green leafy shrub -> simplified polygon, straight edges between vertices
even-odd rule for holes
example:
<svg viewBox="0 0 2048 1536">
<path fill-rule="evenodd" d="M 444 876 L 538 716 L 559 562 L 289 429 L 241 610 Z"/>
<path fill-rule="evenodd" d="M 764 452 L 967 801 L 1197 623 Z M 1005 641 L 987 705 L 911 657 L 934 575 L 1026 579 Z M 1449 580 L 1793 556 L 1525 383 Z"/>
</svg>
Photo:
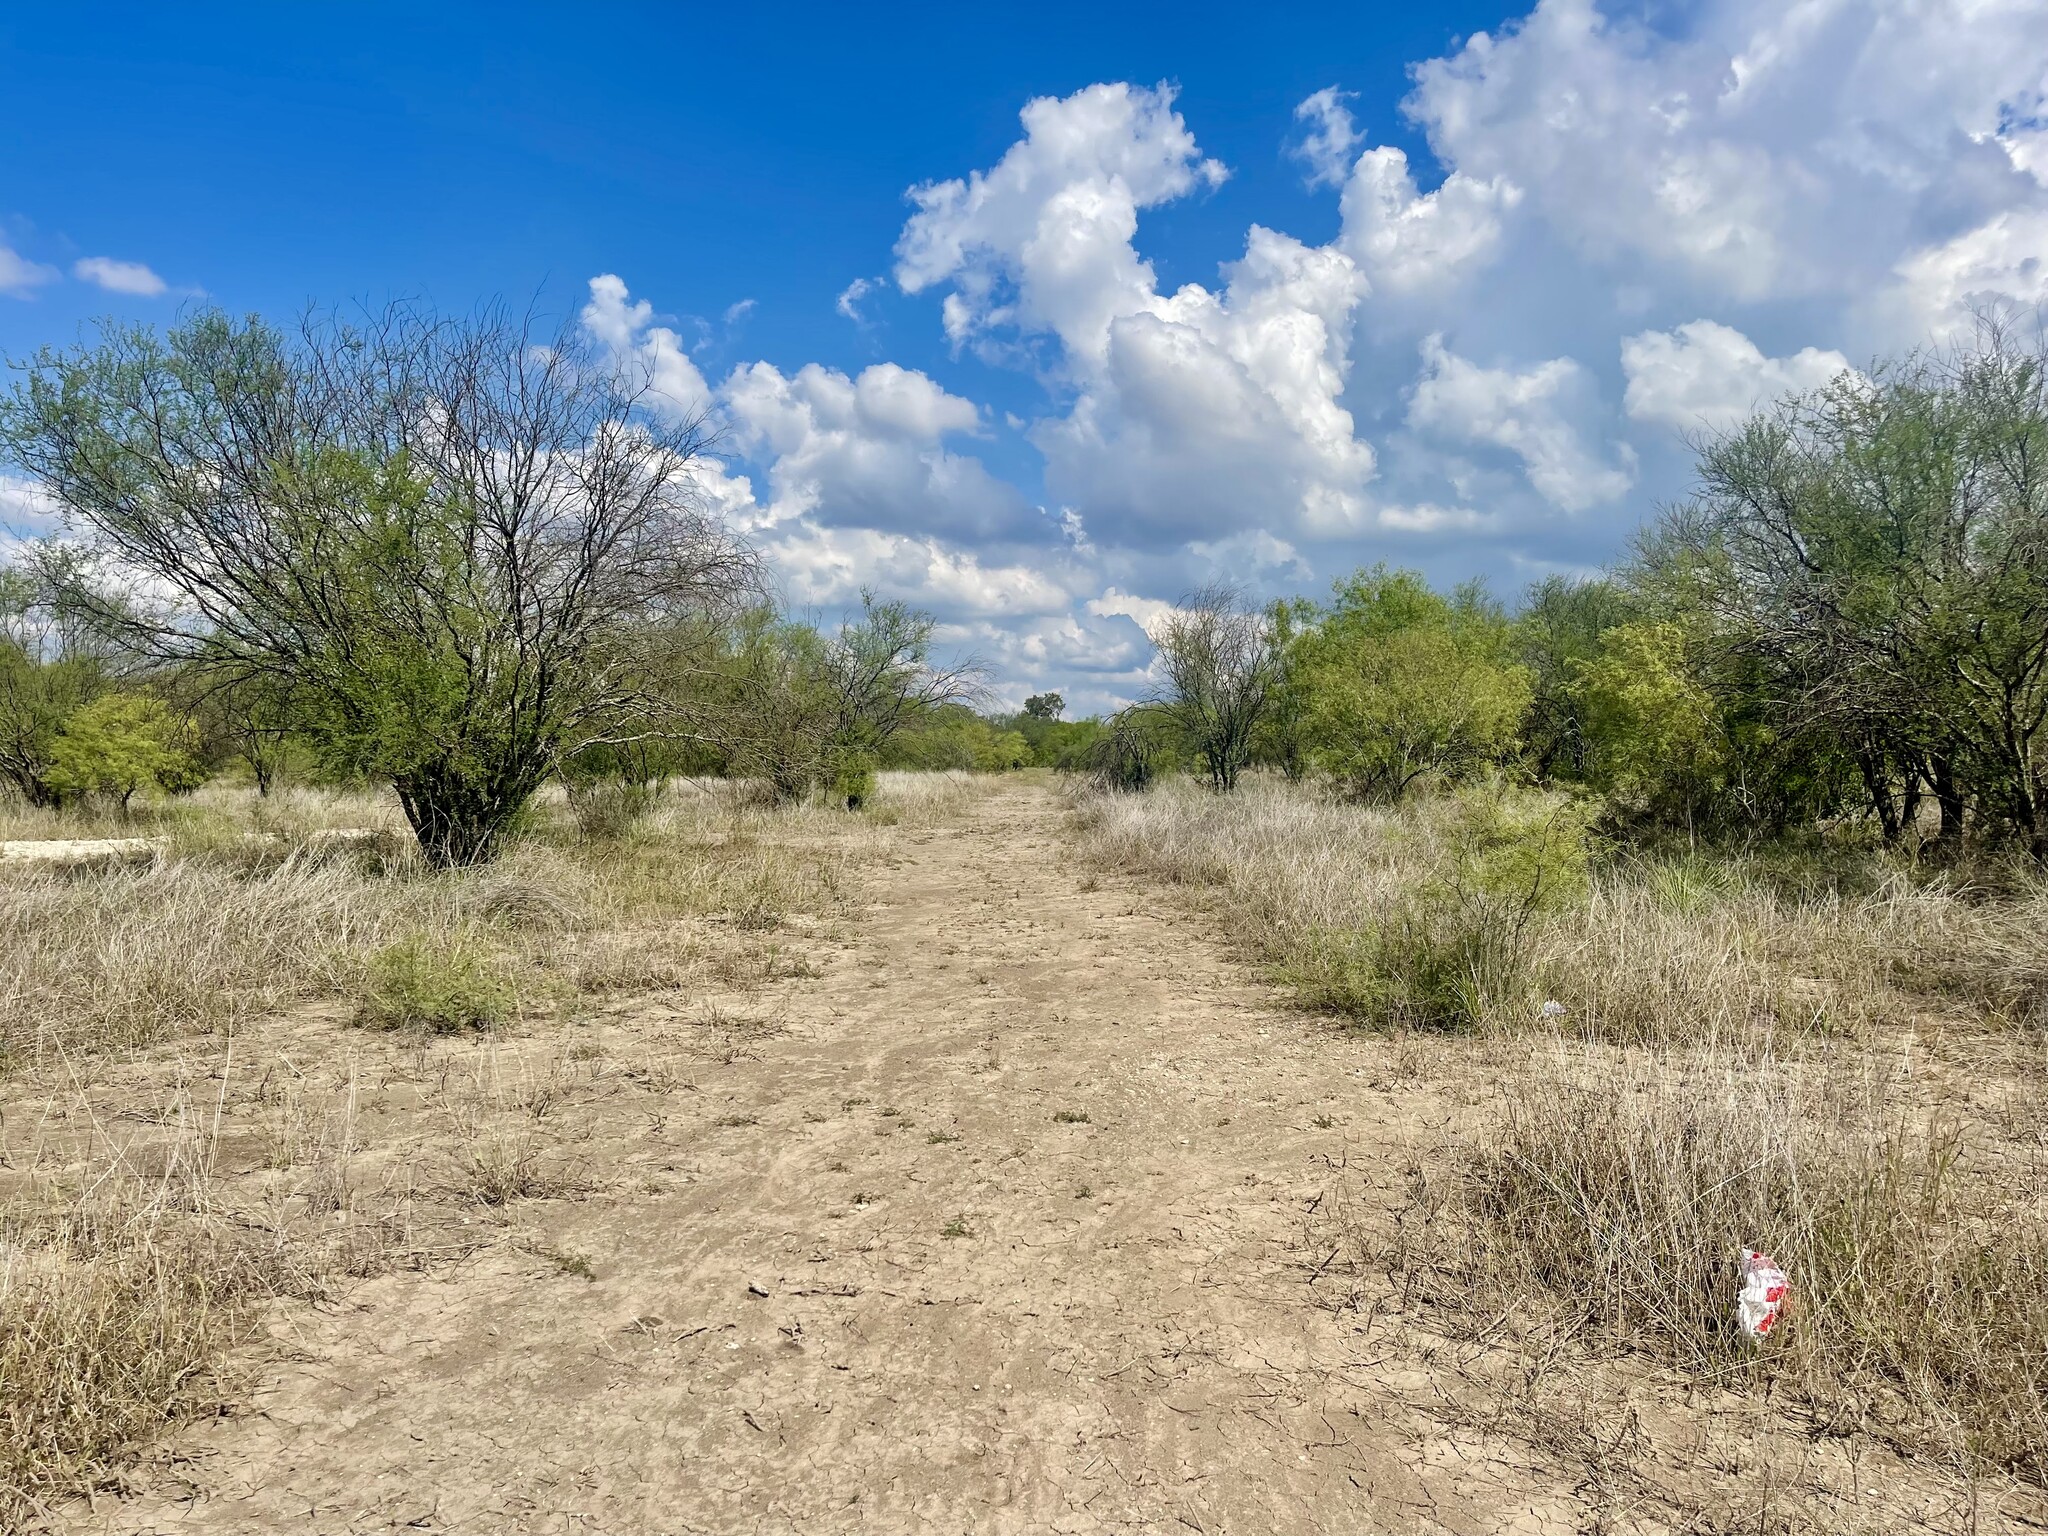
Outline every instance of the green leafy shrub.
<svg viewBox="0 0 2048 1536">
<path fill-rule="evenodd" d="M 1728 744 L 1719 704 L 1703 676 L 1694 644 L 1683 628 L 1670 622 L 1617 625 L 1601 636 L 1597 656 L 1577 664 L 1574 694 L 1584 720 L 1592 781 L 1624 811 L 1686 827 L 1701 817 L 1729 771 Z"/>
<path fill-rule="evenodd" d="M 51 745 L 47 783 L 65 798 L 98 794 L 118 801 L 124 810 L 138 789 L 159 788 L 172 792 L 190 792 L 207 777 L 187 748 L 191 730 L 156 700 L 140 694 L 110 693 L 88 702 L 65 720 Z"/>
<path fill-rule="evenodd" d="M 1397 801 L 1419 782 L 1466 780 L 1511 757 L 1532 700 L 1532 673 L 1513 656 L 1513 633 L 1497 608 L 1474 586 L 1446 598 L 1430 590 L 1419 575 L 1377 567 L 1342 582 L 1319 623 L 1292 642 L 1286 689 L 1308 757 L 1361 801 Z"/>
<path fill-rule="evenodd" d="M 1395 896 L 1379 922 L 1365 931 L 1314 934 L 1285 966 L 1288 978 L 1313 1003 L 1372 1019 L 1432 1030 L 1464 1030 L 1527 1001 L 1533 985 L 1531 931 L 1537 920 L 1583 898 L 1587 888 L 1590 807 L 1574 801 L 1488 788 L 1449 798 L 1434 833 L 1441 843 L 1432 873 Z"/>
<path fill-rule="evenodd" d="M 981 772 L 1002 772 L 1013 771 L 1030 765 L 1033 755 L 1031 745 L 1025 736 L 1015 730 L 998 733 L 992 732 L 985 746 L 977 750 L 975 767 Z"/>
<path fill-rule="evenodd" d="M 1089 745 L 1087 760 L 1090 774 L 1101 787 L 1117 793 L 1141 793 L 1150 787 L 1166 766 L 1169 754 L 1162 723 L 1142 708 L 1128 709 L 1114 716 Z"/>
<path fill-rule="evenodd" d="M 391 945 L 371 957 L 367 994 L 358 1012 L 358 1022 L 375 1028 L 416 1030 L 430 1034 L 446 1034 L 493 1028 L 510 1018 L 516 1001 L 513 990 L 482 950 L 462 940 L 439 946 L 417 937 Z"/>
<path fill-rule="evenodd" d="M 851 750 L 835 754 L 831 761 L 830 792 L 834 803 L 850 810 L 858 810 L 875 792 L 877 765 L 876 757 L 867 751 Z"/>
</svg>

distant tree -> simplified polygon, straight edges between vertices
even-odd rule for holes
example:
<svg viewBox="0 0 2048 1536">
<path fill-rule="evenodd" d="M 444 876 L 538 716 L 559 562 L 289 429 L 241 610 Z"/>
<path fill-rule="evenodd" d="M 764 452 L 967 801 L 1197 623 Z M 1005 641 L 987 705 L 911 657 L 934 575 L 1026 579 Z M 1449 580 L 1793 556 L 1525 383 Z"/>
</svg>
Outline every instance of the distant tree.
<svg viewBox="0 0 2048 1536">
<path fill-rule="evenodd" d="M 732 772 L 762 780 L 779 803 L 798 802 L 810 793 L 822 774 L 838 715 L 827 677 L 826 643 L 812 626 L 787 620 L 765 606 L 745 615 L 734 627 L 727 655 L 714 681 L 708 716 Z"/>
<path fill-rule="evenodd" d="M 986 772 L 1003 772 L 1012 771 L 1028 766 L 1032 760 L 1032 748 L 1022 733 L 1006 731 L 999 733 L 991 732 L 987 746 L 977 762 L 977 768 Z"/>
<path fill-rule="evenodd" d="M 982 669 L 973 659 L 942 666 L 932 658 L 936 618 L 898 601 L 882 601 L 864 590 L 861 617 L 842 625 L 826 653 L 826 676 L 835 705 L 833 743 L 842 748 L 880 755 L 899 731 L 940 705 L 964 702 L 976 696 L 981 686 Z"/>
<path fill-rule="evenodd" d="M 400 305 L 356 323 L 311 318 L 294 334 L 209 311 L 167 333 L 109 324 L 92 347 L 39 353 L 0 412 L 0 446 L 45 484 L 100 557 L 99 581 L 78 582 L 73 595 L 138 651 L 222 683 L 266 686 L 290 704 L 293 725 L 334 770 L 390 781 L 429 861 L 454 866 L 491 858 L 535 787 L 578 751 L 684 729 L 667 654 L 651 640 L 679 620 L 728 607 L 755 587 L 755 560 L 700 506 L 692 466 L 707 446 L 704 425 L 650 409 L 645 378 L 611 363 L 570 327 L 548 337 L 496 309 L 455 321 Z M 108 595 L 114 578 L 132 578 L 130 591 Z"/>
<path fill-rule="evenodd" d="M 1103 734 L 1104 724 L 1093 717 L 1080 720 L 1060 722 L 1032 745 L 1036 763 L 1067 773 L 1086 771 L 1093 746 Z"/>
<path fill-rule="evenodd" d="M 1986 320 L 1973 338 L 1790 399 L 1700 444 L 1698 494 L 1668 515 L 1645 545 L 1641 579 L 1688 612 L 1727 660 L 1716 673 L 1741 684 L 1778 720 L 1801 733 L 1825 733 L 1855 766 L 1873 815 L 1891 838 L 1911 822 L 1923 789 L 1940 807 L 1940 844 L 1960 844 L 1967 819 L 2048 861 L 2048 345 Z"/>
<path fill-rule="evenodd" d="M 307 750 L 295 734 L 293 716 L 286 696 L 271 679 L 258 676 L 207 685 L 202 681 L 189 705 L 204 740 L 204 753 L 215 763 L 239 762 L 249 773 L 259 796 L 268 796 L 286 775 L 288 766 L 304 767 Z"/>
<path fill-rule="evenodd" d="M 1213 790 L 1221 794 L 1235 789 L 1241 771 L 1250 758 L 1252 743 L 1280 675 L 1280 652 L 1269 616 L 1247 606 L 1236 588 L 1215 584 L 1190 595 L 1154 627 L 1152 634 L 1163 682 L 1153 703 L 1157 711 L 1173 723 L 1192 754 L 1203 764 Z"/>
<path fill-rule="evenodd" d="M 1684 630 L 1672 622 L 1621 624 L 1603 633 L 1595 656 L 1575 663 L 1569 692 L 1575 712 L 1582 721 L 1589 781 L 1603 793 L 1691 830 L 1708 817 L 1714 796 L 1727 784 L 1731 745 L 1720 703 L 1701 672 Z"/>
<path fill-rule="evenodd" d="M 1377 567 L 1342 582 L 1315 627 L 1301 637 L 1297 658 L 1312 759 L 1362 799 L 1397 800 L 1425 773 L 1453 779 L 1506 759 L 1515 750 L 1531 698 L 1530 672 L 1514 659 L 1509 628 L 1497 608 L 1474 586 L 1446 598 L 1432 591 L 1419 575 Z"/>
<path fill-rule="evenodd" d="M 1127 708 L 1110 717 L 1087 745 L 1084 761 L 1087 773 L 1103 788 L 1120 793 L 1141 793 L 1149 789 L 1172 762 L 1173 753 L 1169 737 L 1177 728 L 1172 720 L 1157 706 L 1139 705 Z"/>
<path fill-rule="evenodd" d="M 736 769 L 765 778 L 780 801 L 799 800 L 821 782 L 837 781 L 851 761 L 866 761 L 869 770 L 893 757 L 894 744 L 904 732 L 975 695 L 981 678 L 977 662 L 942 664 L 933 659 L 934 617 L 864 592 L 860 617 L 847 620 L 829 639 L 808 625 L 783 620 L 764 610 L 752 616 L 742 628 L 717 716 Z"/>
<path fill-rule="evenodd" d="M 179 793 L 195 787 L 205 778 L 191 749 L 191 730 L 159 701 L 138 693 L 104 693 L 72 714 L 57 733 L 51 751 L 49 781 L 65 799 L 95 794 L 113 798 L 125 812 L 137 790 L 153 787 Z"/>
<path fill-rule="evenodd" d="M 1274 601 L 1266 611 L 1279 666 L 1269 704 L 1253 737 L 1252 760 L 1278 767 L 1289 780 L 1303 779 L 1309 766 L 1311 744 L 1308 738 L 1308 697 L 1301 673 L 1305 650 L 1301 639 L 1315 625 L 1316 606 L 1303 599 Z"/>
<path fill-rule="evenodd" d="M 1051 721 L 1059 720 L 1066 703 L 1057 691 L 1029 696 L 1024 703 L 1024 714 L 1040 719 Z"/>
<path fill-rule="evenodd" d="M 1513 627 L 1516 656 L 1529 671 L 1533 698 L 1524 745 L 1532 771 L 1541 780 L 1585 781 L 1590 771 L 1581 695 L 1575 686 L 1579 668 L 1599 655 L 1603 634 L 1640 615 L 1641 602 L 1615 580 L 1552 576 L 1533 584 Z"/>
<path fill-rule="evenodd" d="M 64 722 L 108 688 L 111 658 L 90 629 L 84 628 L 47 601 L 44 586 L 24 571 L 0 568 L 0 778 L 35 808 L 55 808 L 66 798 L 67 791 L 55 774 L 57 745 Z"/>
</svg>

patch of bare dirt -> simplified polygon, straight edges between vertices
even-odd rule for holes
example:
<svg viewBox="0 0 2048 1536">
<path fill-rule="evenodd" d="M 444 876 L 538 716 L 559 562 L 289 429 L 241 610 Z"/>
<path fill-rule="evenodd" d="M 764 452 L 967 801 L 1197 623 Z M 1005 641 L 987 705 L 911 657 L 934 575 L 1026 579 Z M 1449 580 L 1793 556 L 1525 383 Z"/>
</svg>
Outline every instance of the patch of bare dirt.
<svg viewBox="0 0 2048 1536">
<path fill-rule="evenodd" d="M 1338 1305 L 1370 1280 L 1328 1269 L 1328 1223 L 1388 1224 L 1414 1147 L 1458 1111 L 1462 1097 L 1431 1047 L 1337 1032 L 1286 1008 L 1209 930 L 1135 881 L 1089 876 L 1072 862 L 1052 795 L 1020 784 L 991 794 L 872 874 L 873 905 L 843 942 L 804 940 L 800 971 L 716 1006 L 642 998 L 605 1018 L 463 1058 L 550 1139 L 507 1202 L 478 1204 L 475 1251 L 366 1279 L 329 1306 L 283 1305 L 242 1410 L 177 1434 L 128 1494 L 76 1509 L 77 1532 L 1513 1532 L 1714 1528 L 1598 1472 L 1599 1458 L 1685 1464 L 1656 1414 L 1682 1391 L 1669 1383 L 1587 1442 L 1583 1412 L 1545 1446 L 1384 1301 Z M 361 1078 L 352 1109 L 372 1158 L 424 1185 L 470 1177 L 459 1167 L 407 1167 L 405 1117 L 450 1089 L 419 1064 Z M 1953 1505 L 1865 1497 L 1852 1466 L 1832 1530 L 1943 1529 Z M 521 1154 L 496 1121 L 475 1155 L 509 1168 Z"/>
</svg>

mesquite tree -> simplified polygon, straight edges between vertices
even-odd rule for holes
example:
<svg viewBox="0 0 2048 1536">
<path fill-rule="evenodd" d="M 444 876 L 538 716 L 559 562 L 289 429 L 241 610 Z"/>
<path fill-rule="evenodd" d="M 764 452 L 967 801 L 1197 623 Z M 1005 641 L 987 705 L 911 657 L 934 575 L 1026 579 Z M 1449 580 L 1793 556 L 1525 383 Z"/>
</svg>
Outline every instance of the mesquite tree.
<svg viewBox="0 0 2048 1536">
<path fill-rule="evenodd" d="M 1827 733 L 1854 763 L 1888 839 L 1910 828 L 1924 789 L 1939 807 L 1941 843 L 1960 843 L 1966 819 L 2048 861 L 2048 344 L 1985 322 L 1974 339 L 1794 398 L 1701 445 L 1699 495 L 1669 515 L 1648 548 L 1648 578 L 1708 618 L 1712 638 L 1753 680 L 1783 724 Z"/>
<path fill-rule="evenodd" d="M 110 684 L 110 658 L 92 630 L 82 628 L 46 602 L 39 584 L 20 572 L 0 568 L 0 781 L 33 806 L 52 809 L 64 802 L 66 791 L 57 772 L 57 749 L 63 725 L 74 712 L 98 698 Z"/>
<path fill-rule="evenodd" d="M 1241 768 L 1249 761 L 1254 734 L 1271 700 L 1280 677 L 1281 657 L 1274 623 L 1269 615 L 1247 606 L 1241 594 L 1228 586 L 1210 586 L 1189 596 L 1151 630 L 1161 677 L 1155 708 L 1174 723 L 1187 745 L 1202 762 L 1216 793 L 1234 791 Z"/>
<path fill-rule="evenodd" d="M 864 590 L 860 616 L 847 618 L 831 636 L 763 608 L 736 627 L 721 702 L 710 711 L 723 727 L 731 763 L 742 772 L 764 779 L 780 802 L 799 800 L 820 783 L 871 770 L 901 730 L 946 705 L 965 702 L 978 694 L 982 666 L 972 659 L 942 663 L 933 656 L 935 617 Z"/>
<path fill-rule="evenodd" d="M 708 446 L 704 423 L 647 410 L 647 387 L 568 329 L 547 339 L 498 308 L 453 321 L 398 305 L 355 322 L 315 315 L 292 332 L 207 312 L 167 333 L 109 325 L 94 346 L 38 354 L 0 411 L 0 446 L 48 486 L 93 557 L 92 580 L 72 583 L 71 599 L 140 651 L 228 684 L 261 685 L 330 765 L 390 781 L 429 861 L 445 867 L 488 860 L 533 792 L 564 759 L 595 744 L 635 740 L 680 729 L 677 648 L 665 637 L 690 632 L 755 589 L 756 562 L 700 505 L 691 467 Z"/>
</svg>

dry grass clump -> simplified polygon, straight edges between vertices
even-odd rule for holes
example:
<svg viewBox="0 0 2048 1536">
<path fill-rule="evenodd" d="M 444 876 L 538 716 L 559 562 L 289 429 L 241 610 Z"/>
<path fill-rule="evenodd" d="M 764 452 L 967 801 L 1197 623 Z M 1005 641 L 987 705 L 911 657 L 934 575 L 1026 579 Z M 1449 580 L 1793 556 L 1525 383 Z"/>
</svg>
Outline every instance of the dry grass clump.
<svg viewBox="0 0 2048 1536">
<path fill-rule="evenodd" d="M 543 847 L 526 847 L 488 869 L 430 875 L 409 861 L 393 869 L 378 854 L 350 851 L 256 862 L 198 852 L 167 856 L 149 865 L 83 873 L 29 872 L 0 879 L 0 1068 L 86 1051 L 125 1050 L 184 1033 L 218 1030 L 297 1000 L 362 994 L 376 958 L 401 944 L 464 952 L 529 942 L 534 931 L 556 933 L 585 924 L 597 905 L 587 873 Z"/>
<path fill-rule="evenodd" d="M 950 816 L 987 788 L 989 777 L 952 771 L 914 772 L 893 770 L 877 773 L 875 791 L 860 813 L 876 825 L 928 827 Z"/>
<path fill-rule="evenodd" d="M 260 1290 L 261 1275 L 219 1230 L 169 1222 L 146 1208 L 117 1223 L 58 1222 L 50 1231 L 9 1230 L 0 1264 L 0 1528 L 24 1529 L 52 1495 L 93 1480 L 131 1445 L 162 1429 L 168 1420 L 219 1399 L 215 1365 L 245 1327 L 245 1300 Z"/>
<path fill-rule="evenodd" d="M 251 1187 L 222 1181 L 219 1119 L 237 1069 L 225 1064 L 218 1086 L 190 1077 L 144 1111 L 116 1122 L 86 1099 L 58 1107 L 39 1133 L 12 1137 L 0 1207 L 0 1530 L 35 1529 L 60 1497 L 104 1481 L 148 1439 L 178 1419 L 214 1410 L 234 1385 L 224 1365 L 233 1347 L 251 1334 L 256 1304 L 276 1296 L 325 1296 L 336 1277 L 371 1272 L 414 1240 L 405 1199 L 380 1214 L 362 1211 L 348 1174 L 354 1135 L 296 1102 L 282 1103 L 281 1135 Z"/>
<path fill-rule="evenodd" d="M 1860 1034 L 1877 1027 L 1906 1025 L 1930 1009 L 1992 1018 L 2007 1025 L 2039 1022 L 2048 992 L 2048 956 L 2037 939 L 2048 919 L 2048 895 L 2034 878 L 1997 897 L 1941 880 L 1921 884 L 1869 854 L 1861 858 L 1867 889 L 1787 893 L 1762 876 L 1751 859 L 1688 856 L 1619 863 L 1600 874 L 1585 909 L 1538 934 L 1531 963 L 1541 991 L 1566 1003 L 1581 1035 L 1619 1041 L 1739 1042 L 1756 1055 L 1803 1035 Z"/>
<path fill-rule="evenodd" d="M 1491 789 L 1414 800 L 1392 810 L 1337 803 L 1303 787 L 1249 780 L 1235 797 L 1217 798 L 1182 780 L 1143 796 L 1086 795 L 1077 803 L 1085 850 L 1096 861 L 1184 884 L 1216 888 L 1232 912 L 1232 927 L 1306 1005 L 1380 1024 L 1465 1029 L 1522 1017 L 1538 1002 L 1532 962 L 1543 932 L 1585 898 L 1587 854 L 1585 814 L 1563 796 Z"/>
<path fill-rule="evenodd" d="M 1971 1476 L 1988 1469 L 2048 1483 L 2048 1227 L 2037 1089 L 2028 1088 L 2024 1022 L 2041 1018 L 2048 902 L 2037 874 L 2006 872 L 1994 886 L 1922 877 L 1855 849 L 1736 857 L 1597 849 L 1555 798 L 1490 788 L 1420 799 L 1394 810 L 1357 808 L 1269 780 L 1225 799 L 1179 784 L 1141 796 L 1078 796 L 1081 845 L 1095 862 L 1193 886 L 1229 913 L 1230 927 L 1306 1003 L 1375 1024 L 1465 1031 L 1503 1107 L 1418 1183 L 1390 1244 L 1355 1224 L 1343 1241 L 1362 1274 L 1383 1261 L 1411 1304 L 1431 1303 L 1468 1339 L 1511 1342 L 1519 1381 L 1623 1347 L 1660 1356 L 1700 1388 L 1732 1388 L 1799 1407 L 1820 1432 L 1871 1437 Z M 1792 1273 L 1796 1309 L 1761 1350 L 1741 1340 L 1732 1320 L 1741 1248 L 1764 1249 Z M 1514 1400 L 1538 1416 L 1533 1388 Z"/>
<path fill-rule="evenodd" d="M 780 931 L 847 909 L 867 863 L 890 856 L 894 826 L 926 824 L 958 807 L 978 786 L 966 776 L 890 775 L 873 803 L 889 814 L 755 807 L 726 785 L 677 786 L 620 834 L 593 835 L 560 796 L 547 796 L 507 856 L 482 870 L 431 872 L 407 848 L 385 797 L 305 791 L 268 799 L 212 787 L 177 807 L 143 809 L 143 829 L 164 840 L 152 863 L 65 872 L 10 867 L 0 875 L 0 1064 L 12 1070 L 0 1116 L 0 1529 L 31 1529 L 62 1496 L 110 1478 L 163 1426 L 226 1400 L 225 1362 L 268 1298 L 324 1294 L 342 1277 L 477 1246 L 513 1202 L 585 1192 L 593 1183 L 556 1128 L 563 1105 L 614 1079 L 681 1080 L 673 1063 L 614 1070 L 585 1042 L 553 1043 L 531 1026 L 509 1041 L 495 1025 L 543 1022 L 578 993 L 743 989 L 806 971 L 804 956 Z M 424 1129 L 379 1116 L 379 1146 L 357 1137 L 358 1052 L 410 1086 Z M 404 1032 L 402 1040 L 311 1015 L 274 1026 L 253 1022 L 296 1000 L 353 998 L 360 1024 Z M 87 823 L 36 812 L 6 824 L 41 837 L 76 835 Z M 260 1032 L 263 1063 L 251 1072 L 239 1045 L 190 1036 L 247 1027 Z M 155 1045 L 137 1060 L 79 1063 Z M 348 1069 L 306 1068 L 341 1051 Z"/>
<path fill-rule="evenodd" d="M 525 838 L 495 864 L 474 871 L 428 872 L 408 845 L 389 796 L 300 789 L 265 797 L 213 786 L 173 806 L 140 809 L 165 845 L 151 864 L 86 871 L 11 869 L 0 877 L 0 1069 L 79 1051 L 130 1049 L 185 1032 L 217 1030 L 299 1000 L 373 992 L 373 969 L 394 954 L 524 952 L 529 970 L 558 971 L 572 991 L 587 974 L 597 992 L 629 989 L 640 974 L 656 987 L 697 972 L 704 937 L 689 924 L 707 921 L 758 934 L 845 903 L 865 862 L 884 856 L 891 825 L 918 826 L 949 813 L 978 787 L 968 775 L 884 773 L 870 813 L 754 807 L 733 785 L 688 782 L 674 786 L 620 836 L 594 839 L 574 823 L 565 796 L 545 797 Z M 94 813 L 29 812 L 16 818 L 44 837 L 84 833 Z M 540 935 L 588 935 L 579 942 L 536 946 Z M 366 1017 L 388 1021 L 408 1011 L 372 1007 Z M 586 965 L 583 948 L 609 952 Z M 468 1015 L 503 1017 L 507 1006 Z"/>
<path fill-rule="evenodd" d="M 1564 1005 L 1569 1026 L 1584 1038 L 1629 1043 L 1723 1044 L 1756 1058 L 1808 1036 L 1851 1031 L 1903 1015 L 1902 1000 L 1886 983 L 1883 965 L 1860 964 L 1876 943 L 1878 912 L 1827 905 L 1788 906 L 1769 893 L 1728 875 L 1694 896 L 1691 874 L 1665 879 L 1662 865 L 1647 872 L 1629 868 L 1606 872 L 1595 881 L 1584 906 L 1534 935 L 1529 961 L 1535 991 Z"/>
<path fill-rule="evenodd" d="M 30 807 L 19 796 L 0 791 L 0 842 L 125 837 L 161 837 L 173 846 L 215 847 L 229 840 L 261 839 L 282 844 L 285 852 L 342 833 L 399 837 L 405 828 L 395 799 L 385 794 L 353 789 L 294 786 L 261 797 L 245 786 L 217 781 L 181 797 L 139 797 L 125 810 L 103 799 L 86 798 L 58 810 Z"/>
<path fill-rule="evenodd" d="M 2048 996 L 2048 954 L 2037 940 L 2048 920 L 2048 892 L 2035 877 L 2014 877 L 1995 899 L 1966 886 L 1916 882 L 1869 853 L 1845 856 L 1846 869 L 1695 855 L 1604 858 L 1583 839 L 1584 816 L 1561 797 L 1494 788 L 1414 799 L 1395 809 L 1357 807 L 1269 779 L 1222 799 L 1183 781 L 1144 795 L 1081 794 L 1075 803 L 1084 850 L 1095 862 L 1218 892 L 1236 933 L 1307 1005 L 1373 1023 L 1517 1031 L 1562 1006 L 1567 1027 L 1589 1040 L 1727 1045 L 1759 1058 L 1805 1037 L 1857 1034 L 1907 1022 L 1927 1008 L 1987 1011 L 2008 1022 L 2040 1019 Z"/>
<path fill-rule="evenodd" d="M 288 864 L 252 874 L 196 857 L 85 876 L 30 874 L 0 882 L 0 1060 L 17 1063 L 80 1050 L 129 1048 L 182 1032 L 220 1028 L 294 999 L 342 990 L 358 977 L 360 957 L 410 932 L 455 926 L 461 919 L 433 886 L 366 875 L 344 863 Z"/>
<path fill-rule="evenodd" d="M 1725 1060 L 1588 1064 L 1562 1050 L 1533 1061 L 1499 1117 L 1449 1173 L 1420 1180 L 1390 1260 L 1409 1298 L 1451 1304 L 1482 1330 L 1510 1320 L 1526 1334 L 1600 1336 L 1666 1356 L 1698 1379 L 1796 1399 L 1825 1432 L 1870 1434 L 1909 1452 L 1931 1453 L 1964 1469 L 1991 1467 L 2040 1480 L 2048 1477 L 2048 1229 L 2010 1169 L 1999 1170 L 1953 1123 L 1887 1108 L 1881 1085 L 1807 1069 L 1759 1074 Z M 1793 1277 L 1793 1310 L 1760 1347 L 1743 1340 L 1732 1319 L 1741 1248 L 1766 1250 Z"/>
</svg>

